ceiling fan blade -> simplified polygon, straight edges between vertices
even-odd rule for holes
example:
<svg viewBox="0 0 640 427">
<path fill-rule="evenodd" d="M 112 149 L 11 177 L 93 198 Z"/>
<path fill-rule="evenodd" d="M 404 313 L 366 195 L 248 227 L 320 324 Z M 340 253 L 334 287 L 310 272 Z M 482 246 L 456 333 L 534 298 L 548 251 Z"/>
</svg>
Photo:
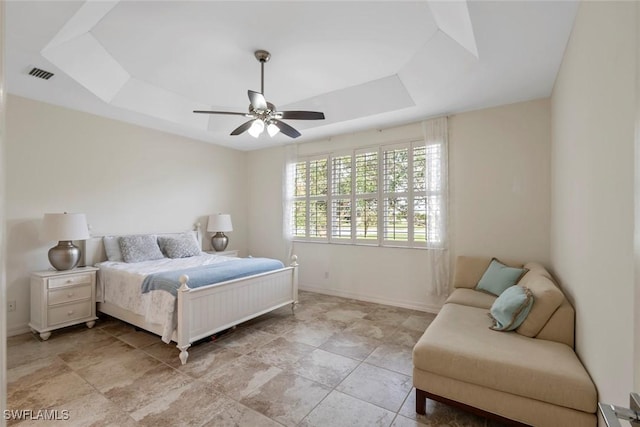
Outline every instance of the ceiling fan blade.
<svg viewBox="0 0 640 427">
<path fill-rule="evenodd" d="M 292 138 L 296 138 L 302 135 L 300 133 L 295 129 L 289 125 L 281 121 L 275 120 L 271 121 L 279 128 L 282 133 Z"/>
<path fill-rule="evenodd" d="M 280 113 L 283 119 L 306 120 L 324 120 L 325 118 L 324 113 L 320 112 L 308 111 L 282 111 L 278 113 Z"/>
<path fill-rule="evenodd" d="M 250 100 L 250 102 L 254 109 L 259 110 L 266 110 L 268 109 L 266 100 L 262 93 L 257 92 L 250 90 L 248 90 L 248 96 Z"/>
<path fill-rule="evenodd" d="M 221 111 L 216 111 L 198 110 L 194 110 L 193 113 L 214 114 L 234 115 L 248 116 L 248 114 L 246 113 L 235 112 Z"/>
<path fill-rule="evenodd" d="M 255 119 L 253 119 L 244 123 L 232 131 L 230 135 L 234 136 L 239 135 L 248 130 L 251 126 Z"/>
</svg>

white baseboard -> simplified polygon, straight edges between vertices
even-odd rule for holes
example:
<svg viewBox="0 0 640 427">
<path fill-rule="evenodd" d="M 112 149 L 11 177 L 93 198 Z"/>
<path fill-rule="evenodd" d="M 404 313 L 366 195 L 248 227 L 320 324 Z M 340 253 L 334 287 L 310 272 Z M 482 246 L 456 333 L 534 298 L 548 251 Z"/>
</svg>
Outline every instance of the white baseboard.
<svg viewBox="0 0 640 427">
<path fill-rule="evenodd" d="M 8 326 L 7 329 L 7 337 L 9 337 L 26 333 L 31 331 L 30 327 L 26 324 L 21 325 Z"/>
<path fill-rule="evenodd" d="M 438 314 L 441 308 L 441 306 L 430 305 L 378 297 L 373 297 L 352 292 L 339 290 L 335 290 L 318 287 L 303 285 L 299 285 L 299 289 L 303 291 L 307 291 L 322 294 L 347 298 L 386 305 L 394 306 L 404 308 L 436 314 Z"/>
</svg>

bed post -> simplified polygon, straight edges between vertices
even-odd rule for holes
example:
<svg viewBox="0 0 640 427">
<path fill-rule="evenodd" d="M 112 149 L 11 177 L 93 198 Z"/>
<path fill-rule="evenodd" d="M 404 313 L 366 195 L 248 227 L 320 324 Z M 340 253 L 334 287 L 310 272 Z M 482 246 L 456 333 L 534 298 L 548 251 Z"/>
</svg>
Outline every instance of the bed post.
<svg viewBox="0 0 640 427">
<path fill-rule="evenodd" d="M 181 351 L 179 356 L 182 365 L 186 364 L 188 358 L 188 354 L 187 350 L 190 346 L 189 337 L 189 328 L 190 330 L 189 319 L 190 311 L 188 307 L 188 293 L 190 289 L 187 283 L 190 278 L 186 275 L 181 275 L 179 279 L 181 284 L 177 294 L 178 299 L 177 304 L 177 348 Z"/>
<path fill-rule="evenodd" d="M 292 312 L 295 312 L 296 305 L 298 304 L 298 268 L 299 264 L 297 262 L 297 255 L 292 255 L 291 259 L 292 261 L 290 265 L 293 269 L 293 293 L 292 298 L 293 300 L 291 308 L 292 308 Z"/>
</svg>

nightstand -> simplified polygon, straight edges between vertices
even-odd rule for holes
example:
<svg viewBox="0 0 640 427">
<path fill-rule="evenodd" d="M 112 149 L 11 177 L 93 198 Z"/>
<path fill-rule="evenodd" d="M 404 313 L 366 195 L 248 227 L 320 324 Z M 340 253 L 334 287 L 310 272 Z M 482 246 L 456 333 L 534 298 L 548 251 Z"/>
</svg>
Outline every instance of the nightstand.
<svg viewBox="0 0 640 427">
<path fill-rule="evenodd" d="M 217 252 L 217 251 L 212 250 L 210 251 L 206 251 L 206 253 L 222 256 L 231 257 L 238 257 L 239 250 L 233 250 L 221 251 Z"/>
<path fill-rule="evenodd" d="M 99 268 L 91 267 L 83 267 L 65 271 L 58 271 L 52 270 L 33 272 L 31 276 L 30 288 L 31 294 L 31 319 L 29 325 L 33 332 L 38 332 L 43 340 L 47 340 L 50 336 L 52 330 L 85 322 L 88 328 L 93 328 L 96 318 L 96 273 Z"/>
</svg>

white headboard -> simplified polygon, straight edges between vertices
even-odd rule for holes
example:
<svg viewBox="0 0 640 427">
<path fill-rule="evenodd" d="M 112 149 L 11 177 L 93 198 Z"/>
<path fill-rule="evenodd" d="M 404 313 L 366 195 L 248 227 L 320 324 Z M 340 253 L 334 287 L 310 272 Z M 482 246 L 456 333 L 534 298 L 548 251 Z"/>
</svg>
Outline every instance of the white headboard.
<svg viewBox="0 0 640 427">
<path fill-rule="evenodd" d="M 92 237 L 82 242 L 81 251 L 82 249 L 82 258 L 80 262 L 80 266 L 92 266 L 100 262 L 107 260 L 106 254 L 102 240 L 102 236 L 97 237 Z"/>
<path fill-rule="evenodd" d="M 93 236 L 88 239 L 80 242 L 82 251 L 82 258 L 79 265 L 84 266 L 91 266 L 103 261 L 107 260 L 106 254 L 103 243 L 103 236 Z M 193 229 L 196 234 L 196 238 L 201 249 L 202 249 L 202 235 L 200 223 L 195 223 Z M 182 232 L 178 232 L 174 233 L 147 233 L 145 234 L 167 235 L 184 233 Z"/>
</svg>

